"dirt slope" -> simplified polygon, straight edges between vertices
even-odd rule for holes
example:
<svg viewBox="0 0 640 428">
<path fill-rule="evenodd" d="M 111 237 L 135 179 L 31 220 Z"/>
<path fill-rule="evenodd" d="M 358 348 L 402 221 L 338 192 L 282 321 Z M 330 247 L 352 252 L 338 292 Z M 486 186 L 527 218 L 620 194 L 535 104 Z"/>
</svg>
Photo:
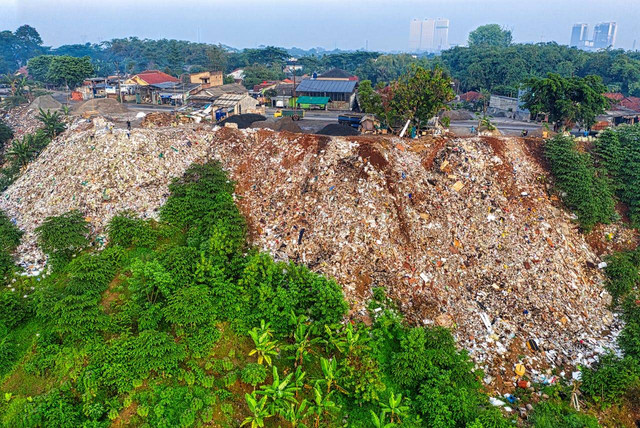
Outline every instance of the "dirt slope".
<svg viewBox="0 0 640 428">
<path fill-rule="evenodd" d="M 166 197 L 168 179 L 181 174 L 191 162 L 219 158 L 237 182 L 238 200 L 249 221 L 253 243 L 281 259 L 293 260 L 336 278 L 353 304 L 353 316 L 364 317 L 366 301 L 373 286 L 384 286 L 415 323 L 450 325 L 461 346 L 469 350 L 479 365 L 490 370 L 487 381 L 498 390 L 509 389 L 515 363 L 520 355 L 529 369 L 545 371 L 548 367 L 590 363 L 594 354 L 613 344 L 616 324 L 606 308 L 609 298 L 601 287 L 601 273 L 595 266 L 600 261 L 570 221 L 570 214 L 554 206 L 541 179 L 545 172 L 517 139 L 432 139 L 415 143 L 379 137 L 328 137 L 253 130 L 210 129 L 200 125 L 187 127 L 134 130 L 129 140 L 124 131 L 77 130 L 53 143 L 0 200 L 0 209 L 6 209 L 28 233 L 20 251 L 27 264 L 38 264 L 31 231 L 44 217 L 74 208 L 83 209 L 99 233 L 112 213 L 127 208 L 152 217 Z M 532 338 L 541 350 L 531 352 L 525 344 Z"/>
</svg>

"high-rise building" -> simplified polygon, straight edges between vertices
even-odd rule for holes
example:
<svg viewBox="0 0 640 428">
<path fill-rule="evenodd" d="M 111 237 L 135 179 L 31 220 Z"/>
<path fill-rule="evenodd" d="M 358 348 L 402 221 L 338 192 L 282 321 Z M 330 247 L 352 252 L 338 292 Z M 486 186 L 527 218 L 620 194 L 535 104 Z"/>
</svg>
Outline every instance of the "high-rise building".
<svg viewBox="0 0 640 428">
<path fill-rule="evenodd" d="M 435 28 L 434 47 L 436 51 L 440 51 L 448 49 L 449 46 L 448 41 L 449 21 L 448 19 L 438 18 L 435 23 Z"/>
<path fill-rule="evenodd" d="M 420 44 L 422 32 L 422 21 L 418 19 L 413 19 L 410 23 L 409 48 L 410 52 L 416 52 L 420 51 Z"/>
<path fill-rule="evenodd" d="M 571 37 L 570 46 L 575 47 L 584 48 L 585 44 L 588 40 L 588 31 L 589 29 L 588 24 L 581 23 L 583 24 L 575 24 L 573 27 Z"/>
<path fill-rule="evenodd" d="M 448 40 L 449 20 L 440 18 L 436 19 L 426 19 L 422 20 L 414 19 L 410 22 L 409 50 L 413 52 L 433 52 L 442 50 L 448 48 Z"/>
<path fill-rule="evenodd" d="M 617 33 L 617 24 L 614 22 L 608 22 L 602 23 L 596 25 L 594 29 L 593 42 L 593 47 L 596 49 L 606 49 L 610 47 L 614 47 L 616 39 Z"/>
</svg>

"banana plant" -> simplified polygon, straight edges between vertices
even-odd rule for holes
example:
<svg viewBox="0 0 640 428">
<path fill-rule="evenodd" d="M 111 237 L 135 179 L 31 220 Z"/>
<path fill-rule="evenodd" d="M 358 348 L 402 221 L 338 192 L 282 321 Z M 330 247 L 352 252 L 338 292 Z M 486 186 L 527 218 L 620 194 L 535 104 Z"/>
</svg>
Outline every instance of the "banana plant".
<svg viewBox="0 0 640 428">
<path fill-rule="evenodd" d="M 304 360 L 309 354 L 313 345 L 319 342 L 322 339 L 315 337 L 316 338 L 310 337 L 315 333 L 313 327 L 309 321 L 308 317 L 301 315 L 296 318 L 292 311 L 291 318 L 292 324 L 295 325 L 295 329 L 293 333 L 293 339 L 294 343 L 287 348 L 295 352 L 295 366 L 297 367 L 302 365 Z"/>
<path fill-rule="evenodd" d="M 333 391 L 325 394 L 317 383 L 313 390 L 313 400 L 309 410 L 310 414 L 316 415 L 315 416 L 314 428 L 318 428 L 322 417 L 327 414 L 330 414 L 334 412 L 338 409 L 335 403 L 331 399 Z"/>
<path fill-rule="evenodd" d="M 283 408 L 286 404 L 286 402 L 296 402 L 295 395 L 298 389 L 291 381 L 294 373 L 291 373 L 281 380 L 278 373 L 277 367 L 273 366 L 273 380 L 271 385 L 263 385 L 257 393 L 267 398 L 270 404 L 270 409 L 273 414 Z"/>
<path fill-rule="evenodd" d="M 29 134 L 30 135 L 24 135 L 21 140 L 15 140 L 12 145 L 6 153 L 7 158 L 18 164 L 22 167 L 25 167 L 33 158 L 37 151 L 34 144 L 35 138 L 33 135 Z"/>
<path fill-rule="evenodd" d="M 321 358 L 321 367 L 324 378 L 320 381 L 326 384 L 326 393 L 329 393 L 334 387 L 343 391 L 344 391 L 337 383 L 337 379 L 339 375 L 337 366 L 337 362 L 336 358 L 329 360 L 325 358 Z"/>
<path fill-rule="evenodd" d="M 249 353 L 250 356 L 257 355 L 259 364 L 263 364 L 265 361 L 270 367 L 272 364 L 272 357 L 278 355 L 277 342 L 270 340 L 273 335 L 269 324 L 262 320 L 260 328 L 256 327 L 249 331 L 249 334 L 253 341 L 255 347 Z"/>
<path fill-rule="evenodd" d="M 266 405 L 267 403 L 267 397 L 262 397 L 259 401 L 254 393 L 250 394 L 245 394 L 245 398 L 251 414 L 245 418 L 241 425 L 242 426 L 249 425 L 250 423 L 251 428 L 259 428 L 265 426 L 264 420 L 272 416 Z"/>
<path fill-rule="evenodd" d="M 385 423 L 386 416 L 385 411 L 381 412 L 379 416 L 374 412 L 370 410 L 372 422 L 374 428 L 391 428 L 395 427 L 395 424 L 391 422 L 392 423 Z"/>
<path fill-rule="evenodd" d="M 56 111 L 51 113 L 49 110 L 45 111 L 40 107 L 37 119 L 43 124 L 43 128 L 45 132 L 50 138 L 54 138 L 66 129 L 66 126 L 62 120 L 61 121 L 60 114 Z"/>
<path fill-rule="evenodd" d="M 329 342 L 335 346 L 337 350 L 343 354 L 348 355 L 352 354 L 360 341 L 360 332 L 355 331 L 352 324 L 348 323 L 342 332 L 337 330 L 332 331 L 331 327 L 325 325 L 325 330 L 329 338 Z"/>
<path fill-rule="evenodd" d="M 396 395 L 392 392 L 389 398 L 388 403 L 382 403 L 382 412 L 390 414 L 390 422 L 394 424 L 394 419 L 397 419 L 400 424 L 400 418 L 405 416 L 407 411 L 410 410 L 408 406 L 402 404 L 402 394 Z"/>
<path fill-rule="evenodd" d="M 290 402 L 286 402 L 280 410 L 279 414 L 290 423 L 292 428 L 305 428 L 306 426 L 302 421 L 307 417 L 310 412 L 309 408 L 307 408 L 308 403 L 306 399 L 303 399 L 299 404 Z"/>
</svg>

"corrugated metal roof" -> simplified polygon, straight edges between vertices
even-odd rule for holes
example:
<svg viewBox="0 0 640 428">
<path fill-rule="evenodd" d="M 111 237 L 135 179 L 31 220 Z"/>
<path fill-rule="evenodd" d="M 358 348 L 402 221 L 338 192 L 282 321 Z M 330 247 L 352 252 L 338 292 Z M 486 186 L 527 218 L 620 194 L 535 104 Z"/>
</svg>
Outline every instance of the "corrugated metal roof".
<svg viewBox="0 0 640 428">
<path fill-rule="evenodd" d="M 301 82 L 296 89 L 297 92 L 324 93 L 352 93 L 356 87 L 357 81 L 342 81 L 322 80 L 308 79 Z"/>
</svg>

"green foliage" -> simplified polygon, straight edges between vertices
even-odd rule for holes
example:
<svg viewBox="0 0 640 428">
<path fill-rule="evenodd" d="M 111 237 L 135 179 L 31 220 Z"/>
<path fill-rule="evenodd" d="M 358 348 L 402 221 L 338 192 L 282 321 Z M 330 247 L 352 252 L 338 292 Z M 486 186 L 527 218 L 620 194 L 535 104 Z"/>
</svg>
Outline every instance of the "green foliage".
<svg viewBox="0 0 640 428">
<path fill-rule="evenodd" d="M 637 227 L 640 223 L 640 124 L 629 126 L 622 126 L 602 133 L 595 144 L 594 151 L 599 162 L 609 175 L 619 198 L 628 206 L 630 220 Z"/>
<path fill-rule="evenodd" d="M 504 29 L 497 24 L 487 24 L 489 25 L 484 25 L 477 28 L 469 34 L 468 43 L 470 47 L 506 47 L 510 45 L 512 41 L 512 34 L 510 30 Z"/>
<path fill-rule="evenodd" d="M 579 413 L 570 407 L 560 402 L 548 401 L 539 403 L 535 408 L 530 418 L 533 426 L 537 428 L 555 428 L 559 427 L 574 428 L 596 428 L 600 427 L 597 419 L 592 416 Z"/>
<path fill-rule="evenodd" d="M 607 277 L 605 285 L 613 300 L 613 304 L 616 305 L 636 287 L 640 278 L 638 268 L 639 261 L 637 251 L 629 251 L 625 252 L 618 252 L 606 258 L 607 265 L 605 269 L 605 273 Z"/>
<path fill-rule="evenodd" d="M 107 228 L 109 240 L 112 243 L 127 248 L 134 246 L 141 247 L 152 247 L 156 240 L 156 236 L 149 222 L 139 218 L 131 211 L 126 211 L 116 214 L 109 222 Z"/>
<path fill-rule="evenodd" d="M 609 184 L 604 171 L 599 171 L 594 168 L 590 154 L 579 152 L 572 137 L 556 136 L 545 143 L 545 154 L 551 165 L 551 170 L 555 178 L 557 187 L 564 194 L 563 198 L 568 207 L 575 212 L 583 229 L 590 230 L 596 223 L 610 223 L 615 213 L 615 204 Z"/>
<path fill-rule="evenodd" d="M 58 216 L 49 217 L 39 226 L 35 230 L 38 237 L 38 241 L 43 251 L 49 255 L 53 268 L 58 269 L 66 265 L 73 257 L 77 253 L 88 245 L 89 226 L 87 222 L 79 211 L 75 210 Z"/>
<path fill-rule="evenodd" d="M 65 130 L 66 126 L 61 119 L 60 113 L 56 111 L 50 112 L 49 110 L 45 111 L 40 107 L 37 119 L 42 123 L 43 127 L 42 130 L 48 138 L 53 139 Z"/>
<path fill-rule="evenodd" d="M 640 367 L 637 360 L 630 357 L 620 358 L 612 354 L 608 354 L 601 357 L 599 361 L 591 368 L 583 371 L 581 388 L 583 392 L 596 402 L 605 405 L 619 402 L 627 391 L 632 387 L 637 386 L 640 378 Z"/>
<path fill-rule="evenodd" d="M 178 289 L 174 294 L 170 296 L 167 305 L 164 309 L 165 318 L 170 322 L 179 326 L 186 326 L 195 327 L 203 324 L 215 318 L 212 293 L 208 287 L 201 285 L 194 285 Z"/>
<path fill-rule="evenodd" d="M 264 382 L 266 378 L 266 370 L 264 365 L 256 363 L 249 363 L 242 371 L 241 376 L 242 382 L 249 384 L 255 388 L 255 386 Z"/>
<path fill-rule="evenodd" d="M 94 68 L 89 57 L 83 57 L 81 58 L 65 55 L 61 56 L 55 56 L 51 58 L 49 64 L 45 77 L 45 81 L 54 85 L 61 86 L 63 85 L 68 88 L 74 88 L 82 83 L 84 79 L 94 74 Z"/>
<path fill-rule="evenodd" d="M 8 275 L 14 268 L 14 264 L 12 254 L 20 242 L 23 232 L 18 229 L 11 221 L 3 211 L 0 211 L 0 279 L 2 279 Z"/>
<path fill-rule="evenodd" d="M 588 129 L 596 122 L 596 116 L 603 113 L 609 106 L 609 102 L 603 95 L 607 89 L 599 76 L 590 75 L 583 78 L 577 77 L 566 78 L 554 73 L 549 73 L 546 78 L 540 78 L 534 77 L 529 79 L 524 83 L 527 89 L 522 98 L 524 102 L 523 107 L 530 110 L 533 118 L 541 113 L 549 115 L 549 121 L 555 123 L 557 127 L 564 129 L 571 129 L 576 123 Z"/>
<path fill-rule="evenodd" d="M 5 146 L 9 141 L 11 141 L 14 135 L 13 130 L 6 124 L 1 120 L 0 121 L 0 152 L 1 154 L 4 150 Z"/>
</svg>

